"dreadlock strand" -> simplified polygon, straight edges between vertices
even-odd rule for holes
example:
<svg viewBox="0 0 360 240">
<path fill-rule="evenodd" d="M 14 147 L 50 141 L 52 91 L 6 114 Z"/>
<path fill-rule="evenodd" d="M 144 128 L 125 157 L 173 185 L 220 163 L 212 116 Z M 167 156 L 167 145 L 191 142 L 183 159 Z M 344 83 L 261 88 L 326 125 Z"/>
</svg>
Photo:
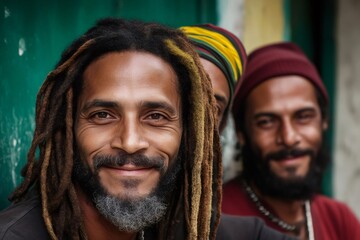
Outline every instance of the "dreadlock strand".
<svg viewBox="0 0 360 240">
<path fill-rule="evenodd" d="M 189 199 L 190 199 L 188 194 L 190 190 L 189 189 L 189 171 L 184 171 L 185 176 L 184 179 L 184 198 L 185 218 L 186 224 L 190 229 L 190 215 L 189 215 L 191 207 L 190 208 Z M 190 166 L 186 166 L 189 164 L 185 164 L 188 162 L 186 160 L 184 164 L 185 166 L 184 170 L 185 169 L 190 169 Z"/>
<path fill-rule="evenodd" d="M 84 44 L 66 61 L 50 74 L 50 78 L 57 79 L 60 74 L 67 69 L 68 72 L 64 82 L 54 93 L 55 97 L 45 105 L 51 106 L 51 112 L 48 106 L 45 110 L 50 113 L 47 117 L 47 123 L 46 127 L 38 137 L 39 138 L 47 136 L 53 131 L 60 108 L 61 109 L 63 102 L 58 100 L 63 96 L 66 90 L 66 104 L 67 110 L 65 116 L 66 127 L 65 132 L 65 140 L 62 136 L 55 144 L 55 149 L 61 149 L 61 145 L 65 144 L 67 150 L 64 158 L 60 157 L 63 155 L 61 151 L 54 151 L 58 153 L 54 157 L 55 161 L 51 161 L 51 167 L 49 168 L 49 162 L 45 163 L 45 157 L 41 172 L 41 178 L 47 177 L 42 174 L 48 174 L 53 177 L 52 184 L 54 186 L 58 186 L 58 188 L 51 190 L 46 187 L 44 191 L 43 182 L 41 185 L 41 191 L 47 205 L 43 207 L 43 217 L 50 235 L 52 239 L 56 239 L 55 232 L 50 217 L 49 208 L 53 212 L 56 208 L 58 212 L 57 216 L 53 214 L 53 220 L 59 223 L 62 221 L 67 224 L 68 229 L 65 231 L 69 232 L 73 239 L 81 239 L 80 238 L 81 227 L 75 227 L 79 225 L 80 214 L 80 209 L 74 212 L 78 212 L 76 220 L 73 218 L 72 211 L 74 202 L 62 201 L 64 197 L 64 193 L 71 182 L 72 162 L 73 153 L 68 149 L 72 149 L 73 139 L 72 99 L 73 97 L 72 89 L 68 90 L 68 86 L 74 81 L 73 72 L 74 72 L 73 61 L 75 61 L 77 56 L 89 46 L 94 41 L 90 40 Z M 56 234 L 62 236 L 64 228 L 62 223 Z M 56 173 L 62 170 L 61 174 L 53 174 L 53 169 L 56 169 Z M 74 199 L 75 193 L 70 193 L 70 199 Z M 47 192 L 49 190 L 54 193 L 49 196 Z M 78 233 L 74 236 L 71 235 L 76 232 Z M 54 175 L 61 175 L 57 177 Z M 49 98 L 44 100 L 50 100 Z M 49 93 L 53 91 L 48 91 Z"/>
<path fill-rule="evenodd" d="M 65 157 L 64 155 L 65 162 L 60 161 L 56 161 L 57 163 L 61 162 L 61 164 L 57 164 L 62 167 L 61 168 L 61 175 L 59 184 L 57 188 L 56 193 L 54 197 L 54 200 L 60 201 L 71 180 L 71 176 L 73 164 L 73 152 L 72 148 L 73 140 L 73 121 L 72 117 L 73 113 L 72 108 L 73 93 L 71 87 L 66 94 L 67 109 L 65 118 L 66 124 L 66 139 L 64 139 L 65 143 L 65 147 L 68 151 L 65 151 Z"/>
<path fill-rule="evenodd" d="M 50 77 L 47 77 L 37 96 L 36 105 L 36 126 L 43 126 L 43 124 L 42 124 L 45 117 L 45 113 L 47 109 L 47 107 L 46 107 L 49 101 L 49 96 L 53 87 L 54 83 Z M 35 133 L 36 135 L 37 131 L 35 131 Z M 33 136 L 35 137 L 37 135 Z"/>
<path fill-rule="evenodd" d="M 214 105 L 213 93 L 211 88 L 204 85 L 203 86 L 205 94 L 209 100 L 206 104 L 206 118 L 205 129 L 206 139 L 211 139 L 212 141 L 206 141 L 204 149 L 211 149 L 211 151 L 205 151 L 204 161 L 202 169 L 203 179 L 203 187 L 204 195 L 202 201 L 210 204 L 201 204 L 202 210 L 198 218 L 204 219 L 201 228 L 210 234 L 212 225 L 211 224 L 212 205 L 214 195 L 213 194 L 213 182 L 214 184 L 213 175 L 213 169 L 214 157 L 213 153 L 214 133 L 213 129 L 217 129 L 216 124 L 215 118 L 213 113 L 215 112 Z M 202 79 L 206 79 L 204 72 L 200 72 Z M 215 238 L 215 234 L 212 234 L 212 238 Z"/>
<path fill-rule="evenodd" d="M 216 170 L 215 172 L 217 173 L 214 177 L 214 183 L 216 183 L 215 196 L 216 198 L 217 196 L 217 205 L 215 206 L 217 210 L 214 225 L 214 229 L 217 229 L 220 223 L 221 208 L 222 200 L 222 171 L 223 173 L 222 165 L 222 161 L 220 158 L 219 161 L 214 161 L 214 166 Z M 216 139 L 214 147 L 214 155 L 218 156 L 222 157 L 221 146 L 219 139 L 220 138 L 219 134 L 216 130 L 215 133 L 215 139 Z M 213 238 L 214 240 L 215 238 L 215 233 Z"/>
<path fill-rule="evenodd" d="M 42 206 L 43 218 L 45 222 L 46 227 L 50 236 L 52 240 L 57 240 L 52 224 L 51 218 L 47 207 L 48 207 L 47 183 L 46 181 L 47 179 L 47 169 L 49 164 L 51 152 L 52 145 L 51 141 L 47 142 L 46 147 L 44 159 L 41 170 L 40 179 L 40 186 L 41 192 Z"/>
<path fill-rule="evenodd" d="M 70 66 L 71 66 L 78 56 L 86 50 L 95 42 L 96 42 L 96 39 L 91 39 L 86 41 L 67 59 L 67 60 L 60 65 L 53 71 L 52 70 L 51 75 L 55 75 L 55 76 L 64 71 Z"/>
<path fill-rule="evenodd" d="M 199 113 L 193 120 L 194 128 L 198 130 L 198 134 L 196 140 L 194 165 L 192 170 L 192 174 L 191 178 L 192 182 L 192 192 L 191 199 L 192 203 L 190 217 L 190 227 L 189 238 L 191 239 L 204 238 L 202 237 L 208 238 L 209 234 L 209 231 L 198 231 L 203 230 L 201 224 L 198 223 L 201 199 L 203 193 L 202 184 L 201 174 L 202 162 L 204 157 L 205 123 L 205 109 L 201 101 L 204 96 L 203 95 L 202 80 L 194 61 L 194 58 L 180 49 L 170 40 L 166 40 L 167 47 L 169 48 L 172 53 L 180 57 L 180 59 L 185 66 L 189 69 L 192 74 L 191 79 L 192 77 L 192 89 L 194 90 L 194 94 L 192 96 L 194 104 L 194 112 Z M 207 202 L 201 204 L 211 204 L 211 199 L 206 198 Z M 204 221 L 206 222 L 211 220 L 200 218 L 200 221 Z M 198 232 L 203 232 L 203 236 L 198 236 Z"/>
<path fill-rule="evenodd" d="M 62 132 L 57 132 L 58 140 L 56 142 L 56 148 L 57 156 L 53 158 L 57 160 L 50 162 L 56 169 L 56 174 L 52 174 L 58 177 L 52 182 L 54 186 L 60 186 L 52 190 L 54 191 L 50 202 L 54 210 L 58 208 L 58 212 L 57 216 L 54 216 L 53 219 L 56 224 L 57 229 L 61 229 L 56 232 L 60 235 L 63 234 L 62 229 L 66 229 L 68 236 L 72 236 L 73 239 L 79 239 L 78 234 L 74 233 L 78 231 L 76 227 L 79 223 L 78 218 L 74 219 L 73 212 L 73 208 L 71 200 L 69 201 L 62 201 L 67 198 L 71 199 L 71 194 L 69 193 L 65 195 L 68 188 L 71 183 L 72 157 L 73 157 L 72 151 L 72 143 L 73 139 L 72 132 L 72 88 L 67 93 L 67 108 L 65 120 L 66 124 L 66 128 L 65 139 L 62 138 L 62 135 L 58 135 Z M 64 155 L 62 149 L 65 146 L 67 150 Z M 63 161 L 65 158 L 65 162 Z"/>
<path fill-rule="evenodd" d="M 212 194 L 208 196 L 212 199 L 211 205 L 206 205 L 205 208 L 204 213 L 209 214 L 208 218 L 211 218 L 211 214 L 214 213 L 214 221 L 211 225 L 210 221 L 206 226 L 212 227 L 208 230 L 210 231 L 211 239 L 216 239 L 216 230 L 220 222 L 221 208 L 222 184 L 222 164 L 221 155 L 222 157 L 221 148 L 219 134 L 216 122 L 216 107 L 215 100 L 213 97 L 213 91 L 210 85 L 204 85 L 206 94 L 210 100 L 207 104 L 207 116 L 208 122 L 206 125 L 206 131 L 207 135 L 206 139 L 211 139 L 214 141 L 207 141 L 207 149 L 212 149 L 212 151 L 206 151 L 209 153 L 209 157 L 207 158 L 209 169 L 209 174 L 206 180 L 205 186 L 211 187 L 208 192 Z M 212 204 L 215 203 L 215 206 Z"/>
<path fill-rule="evenodd" d="M 51 108 L 51 112 L 46 106 L 52 103 L 46 103 L 45 108 L 43 105 L 44 111 L 49 111 L 48 121 L 43 131 L 42 138 L 48 135 L 51 128 L 52 130 L 55 123 L 54 119 L 55 120 L 59 109 L 62 105 L 62 102 L 57 100 L 64 94 L 64 92 L 68 90 L 69 86 L 72 82 L 73 78 L 71 77 L 66 77 L 64 82 L 59 88 L 54 90 L 56 91 L 54 98 L 51 99 L 55 104 Z M 67 60 L 50 73 L 48 77 L 50 79 L 57 79 L 57 76 L 66 70 L 70 70 L 67 75 L 73 75 L 69 73 L 73 73 L 75 68 L 73 64 L 76 60 L 76 59 L 83 51 L 87 50 L 90 45 L 96 40 L 90 39 L 80 46 L 78 50 Z M 49 90 L 48 91 L 49 96 L 53 89 Z M 46 98 L 44 101 L 50 100 L 50 98 Z M 40 124 L 45 122 L 43 121 L 38 123 Z M 40 117 L 39 119 L 44 120 Z"/>
<path fill-rule="evenodd" d="M 202 204 L 200 205 L 202 209 L 199 214 L 199 218 L 205 220 L 201 222 L 201 224 L 200 229 L 204 229 L 206 233 L 210 233 L 211 218 L 212 196 L 212 163 L 208 160 L 212 159 L 211 155 L 210 155 L 212 151 L 208 151 L 204 153 L 204 160 L 202 168 L 203 184 L 202 182 L 203 192 L 204 192 L 202 202 L 206 203 L 210 203 L 208 204 Z M 211 122 L 212 122 L 210 118 L 207 118 L 206 117 L 207 121 L 204 127 L 206 127 L 211 126 Z M 205 148 L 207 149 L 211 149 L 210 145 L 210 141 L 209 140 L 206 144 Z M 206 136 L 207 139 L 213 139 L 209 136 Z"/>
<path fill-rule="evenodd" d="M 68 192 L 68 195 L 72 209 L 71 209 L 73 213 L 72 215 L 73 223 L 71 226 L 73 229 L 74 235 L 78 237 L 78 239 L 84 239 L 86 240 L 87 238 L 83 224 L 83 220 L 82 218 L 80 206 L 77 203 L 77 195 L 74 187 L 73 184 L 70 184 Z"/>
<path fill-rule="evenodd" d="M 52 215 L 52 220 L 54 228 L 55 228 L 54 231 L 59 239 L 64 239 L 65 232 L 59 231 L 59 229 L 66 229 L 66 224 L 69 224 L 69 221 L 71 224 L 71 220 L 67 215 L 67 205 L 66 203 L 62 203 L 57 207 L 56 211 L 51 212 L 49 209 L 49 211 Z"/>
<path fill-rule="evenodd" d="M 54 144 L 53 149 L 54 153 L 53 154 L 53 159 L 54 160 L 49 163 L 49 167 L 50 169 L 48 171 L 50 175 L 50 181 L 52 186 L 58 186 L 64 166 L 63 165 L 65 164 L 58 164 L 56 163 L 61 163 L 65 159 L 64 154 L 65 151 L 63 150 L 65 145 L 64 142 L 62 135 L 62 131 L 58 131 L 54 134 L 53 139 Z M 51 201 L 49 203 L 49 212 L 54 211 L 60 206 L 61 202 L 63 199 L 63 193 L 59 194 L 58 188 L 52 190 L 53 192 Z"/>
<path fill-rule="evenodd" d="M 220 221 L 221 207 L 222 174 L 221 156 L 221 148 L 218 129 L 217 131 L 216 116 L 216 103 L 211 85 L 203 83 L 210 80 L 204 71 L 200 71 L 202 82 L 202 87 L 204 90 L 206 98 L 206 116 L 207 122 L 205 125 L 206 129 L 205 133 L 206 135 L 205 139 L 210 139 L 214 141 L 205 141 L 204 144 L 205 153 L 204 160 L 207 162 L 208 170 L 203 169 L 206 176 L 203 177 L 203 186 L 212 187 L 209 189 L 203 189 L 205 197 L 201 200 L 203 208 L 200 212 L 199 217 L 201 219 L 206 219 L 202 223 L 206 228 L 205 232 L 209 232 L 211 240 L 216 238 L 216 230 L 218 227 Z M 194 58 L 196 64 L 199 65 L 196 58 Z M 212 213 L 214 213 L 213 221 L 211 221 L 212 217 Z M 211 204 L 214 200 L 215 205 Z M 200 227 L 200 230 L 205 229 Z M 212 206 L 214 207 L 212 212 Z"/>
</svg>

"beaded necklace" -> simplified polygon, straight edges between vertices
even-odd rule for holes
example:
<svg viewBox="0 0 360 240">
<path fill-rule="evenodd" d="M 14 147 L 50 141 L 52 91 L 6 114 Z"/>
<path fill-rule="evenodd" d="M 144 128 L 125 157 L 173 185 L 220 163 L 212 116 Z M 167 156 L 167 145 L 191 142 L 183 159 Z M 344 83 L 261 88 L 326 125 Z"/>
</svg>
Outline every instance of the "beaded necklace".
<svg viewBox="0 0 360 240">
<path fill-rule="evenodd" d="M 243 183 L 245 190 L 250 198 L 255 204 L 260 212 L 278 226 L 286 231 L 295 232 L 293 233 L 298 234 L 300 230 L 298 225 L 289 224 L 280 219 L 273 214 L 263 206 L 258 197 L 249 185 L 244 181 L 243 182 Z M 305 214 L 307 230 L 308 238 L 310 240 L 315 240 L 312 219 L 311 214 L 310 201 L 308 200 L 306 201 L 305 202 Z"/>
</svg>

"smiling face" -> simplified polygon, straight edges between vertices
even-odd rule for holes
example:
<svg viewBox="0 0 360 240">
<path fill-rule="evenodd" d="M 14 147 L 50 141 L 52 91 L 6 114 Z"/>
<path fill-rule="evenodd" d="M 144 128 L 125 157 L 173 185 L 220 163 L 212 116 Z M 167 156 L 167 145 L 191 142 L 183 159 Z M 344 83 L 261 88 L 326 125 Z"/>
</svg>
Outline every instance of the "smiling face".
<svg viewBox="0 0 360 240">
<path fill-rule="evenodd" d="M 230 90 L 228 84 L 228 83 L 224 74 L 216 65 L 206 59 L 200 58 L 200 60 L 203 66 L 206 73 L 208 74 L 211 81 L 214 94 L 216 101 L 218 121 L 218 125 L 219 129 L 221 125 L 223 127 L 221 123 L 222 123 L 224 115 L 226 108 L 229 103 L 230 99 Z M 221 128 L 220 131 L 222 130 Z"/>
<path fill-rule="evenodd" d="M 283 77 L 276 77 L 268 80 L 256 87 L 249 95 L 246 101 L 245 124 L 247 139 L 239 132 L 240 142 L 247 145 L 261 160 L 261 164 L 268 164 L 269 170 L 277 176 L 283 179 L 300 179 L 306 176 L 311 166 L 311 162 L 318 153 L 322 143 L 322 134 L 328 125 L 322 118 L 314 86 L 307 80 L 299 76 L 285 76 Z"/>
<path fill-rule="evenodd" d="M 159 184 L 160 179 L 175 162 L 179 150 L 182 134 L 181 101 L 177 83 L 177 77 L 171 66 L 158 57 L 148 53 L 137 52 L 108 53 L 89 65 L 83 75 L 83 87 L 80 94 L 77 109 L 75 133 L 77 148 L 80 161 L 85 162 L 93 174 L 96 174 L 100 184 L 107 193 L 118 198 L 136 199 L 148 196 Z"/>
</svg>

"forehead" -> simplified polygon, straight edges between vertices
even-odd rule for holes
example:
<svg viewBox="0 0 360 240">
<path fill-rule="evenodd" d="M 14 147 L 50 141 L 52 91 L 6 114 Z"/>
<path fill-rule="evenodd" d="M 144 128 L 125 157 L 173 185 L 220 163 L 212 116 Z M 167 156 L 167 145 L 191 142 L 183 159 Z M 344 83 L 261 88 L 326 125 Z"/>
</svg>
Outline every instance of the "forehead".
<svg viewBox="0 0 360 240">
<path fill-rule="evenodd" d="M 204 58 L 200 58 L 200 61 L 206 72 L 209 76 L 212 84 L 213 90 L 218 92 L 225 97 L 227 101 L 228 100 L 230 95 L 230 91 L 228 82 L 224 74 L 219 67 L 218 67 L 213 63 Z"/>
<path fill-rule="evenodd" d="M 319 107 L 318 104 L 316 90 L 314 86 L 310 81 L 303 77 L 295 75 L 285 76 L 271 78 L 260 84 L 250 93 L 247 99 L 247 109 L 253 109 L 253 111 L 272 110 L 276 111 L 277 110 L 282 111 L 284 110 L 295 111 L 300 108 L 315 107 Z"/>
<path fill-rule="evenodd" d="M 149 53 L 132 51 L 116 52 L 105 54 L 90 64 L 86 69 L 83 75 L 83 87 L 81 93 L 82 99 L 87 98 L 93 98 L 110 99 L 117 98 L 121 99 L 128 98 L 133 99 L 145 97 L 150 98 L 155 98 L 168 97 L 169 93 L 175 95 L 174 97 L 179 97 L 178 84 L 178 80 L 176 74 L 171 65 L 166 62 L 159 57 Z"/>
</svg>

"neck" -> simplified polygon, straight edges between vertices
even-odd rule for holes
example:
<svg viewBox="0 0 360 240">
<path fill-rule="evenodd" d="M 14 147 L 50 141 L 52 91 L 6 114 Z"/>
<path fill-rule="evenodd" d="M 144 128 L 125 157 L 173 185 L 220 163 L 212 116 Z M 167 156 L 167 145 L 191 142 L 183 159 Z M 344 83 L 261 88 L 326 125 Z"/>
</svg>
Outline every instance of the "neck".
<svg viewBox="0 0 360 240">
<path fill-rule="evenodd" d="M 94 205 L 91 200 L 88 199 L 81 189 L 77 188 L 76 190 L 78 198 L 79 205 L 82 212 L 83 222 L 86 234 L 88 240 L 100 240 L 113 239 L 136 240 L 137 238 L 137 232 L 127 232 L 121 231 L 115 226 L 101 215 L 98 211 Z"/>
<path fill-rule="evenodd" d="M 304 201 L 305 200 L 286 200 L 282 199 L 274 198 L 270 196 L 264 195 L 254 186 L 251 186 L 253 189 L 255 193 L 259 198 L 259 200 L 268 206 L 274 214 L 284 221 L 291 224 L 296 224 L 305 220 Z"/>
<path fill-rule="evenodd" d="M 300 239 L 308 239 L 307 232 L 307 220 L 305 208 L 305 201 L 301 200 L 287 200 L 276 198 L 262 194 L 259 190 L 254 184 L 247 184 L 246 182 L 244 186 L 247 193 L 255 204 L 256 204 L 259 210 L 272 221 L 275 219 L 283 230 L 283 231 L 288 233 L 290 235 L 296 236 Z M 293 231 L 286 228 L 281 227 L 282 223 L 278 222 L 281 221 L 289 227 L 293 227 Z M 259 209 L 263 208 L 263 212 Z"/>
</svg>

